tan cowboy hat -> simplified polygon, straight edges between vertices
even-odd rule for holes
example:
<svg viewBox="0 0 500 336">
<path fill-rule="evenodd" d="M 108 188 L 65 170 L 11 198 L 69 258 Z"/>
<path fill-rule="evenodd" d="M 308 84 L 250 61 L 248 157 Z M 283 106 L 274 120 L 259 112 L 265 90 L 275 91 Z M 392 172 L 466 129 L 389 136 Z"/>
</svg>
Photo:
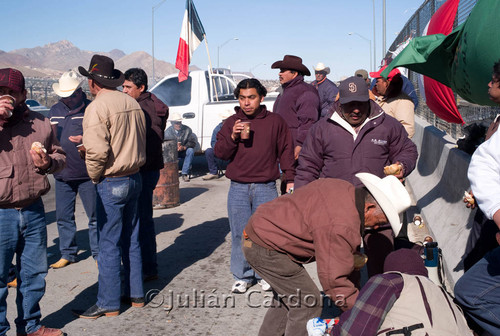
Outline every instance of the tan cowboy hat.
<svg viewBox="0 0 500 336">
<path fill-rule="evenodd" d="M 219 117 L 223 120 L 224 120 L 228 118 L 234 114 L 234 111 L 229 109 L 228 109 L 224 111 L 220 113 L 219 112 Z"/>
<path fill-rule="evenodd" d="M 384 212 L 389 221 L 395 236 L 397 236 L 402 226 L 401 217 L 402 213 L 410 207 L 411 203 L 411 199 L 406 189 L 400 181 L 395 176 L 391 175 L 387 176 L 382 179 L 370 173 L 359 173 L 355 175 L 363 183 L 373 196 Z"/>
<path fill-rule="evenodd" d="M 182 122 L 183 118 L 182 117 L 179 113 L 175 112 L 173 113 L 171 113 L 168 119 L 168 121 L 173 122 Z"/>
<path fill-rule="evenodd" d="M 314 68 L 315 71 L 318 72 L 326 72 L 326 74 L 329 74 L 330 72 L 330 68 L 325 66 L 323 63 L 319 62 Z"/>
<path fill-rule="evenodd" d="M 309 70 L 306 66 L 302 64 L 302 60 L 300 57 L 292 55 L 285 55 L 283 59 L 283 60 L 278 61 L 274 62 L 271 66 L 272 69 L 282 69 L 295 70 L 301 73 L 306 76 L 310 76 L 311 74 Z"/>
<path fill-rule="evenodd" d="M 64 72 L 60 78 L 58 83 L 54 83 L 52 86 L 54 92 L 60 97 L 65 98 L 71 96 L 82 84 L 83 80 L 75 71 L 71 70 L 70 71 Z"/>
</svg>

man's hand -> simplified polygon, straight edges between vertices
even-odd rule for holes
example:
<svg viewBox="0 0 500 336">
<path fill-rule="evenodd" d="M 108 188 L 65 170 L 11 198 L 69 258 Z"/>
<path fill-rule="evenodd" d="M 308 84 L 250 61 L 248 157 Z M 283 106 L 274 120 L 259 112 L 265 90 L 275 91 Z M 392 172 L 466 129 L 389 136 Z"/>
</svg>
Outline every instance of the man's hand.
<svg viewBox="0 0 500 336">
<path fill-rule="evenodd" d="M 395 163 L 397 164 L 401 167 L 398 173 L 393 176 L 397 177 L 400 181 L 403 181 L 404 177 L 404 168 L 403 163 L 402 165 L 399 161 Z"/>
<path fill-rule="evenodd" d="M 74 145 L 78 145 L 82 144 L 82 140 L 83 136 L 81 135 L 77 135 L 75 136 L 69 136 L 68 139 L 72 142 L 76 144 Z"/>
<path fill-rule="evenodd" d="M 288 182 L 286 185 L 286 193 L 290 193 L 290 190 L 292 190 L 293 192 L 294 184 L 293 182 Z"/>
<path fill-rule="evenodd" d="M 14 107 L 10 99 L 0 99 L 0 126 L 2 126 L 6 123 L 8 118 L 12 116 L 12 112 L 14 108 Z"/>
<path fill-rule="evenodd" d="M 30 153 L 32 157 L 34 165 L 41 170 L 46 170 L 50 167 L 51 163 L 51 158 L 44 151 L 40 151 L 40 153 L 38 153 L 34 150 L 30 150 Z"/>
<path fill-rule="evenodd" d="M 302 146 L 296 146 L 294 149 L 294 159 L 297 160 L 298 160 L 298 159 Z"/>
<path fill-rule="evenodd" d="M 241 119 L 237 119 L 239 120 L 236 120 L 234 125 L 233 126 L 232 135 L 231 133 L 231 138 L 235 141 L 240 138 L 242 130 L 244 129 L 244 125 L 241 123 Z"/>
<path fill-rule="evenodd" d="M 469 192 L 465 191 L 464 194 L 463 202 L 466 203 L 466 207 L 471 209 L 472 210 L 476 208 L 477 206 L 477 202 L 476 204 L 475 198 L 473 194 L 472 190 L 467 191 Z"/>
</svg>

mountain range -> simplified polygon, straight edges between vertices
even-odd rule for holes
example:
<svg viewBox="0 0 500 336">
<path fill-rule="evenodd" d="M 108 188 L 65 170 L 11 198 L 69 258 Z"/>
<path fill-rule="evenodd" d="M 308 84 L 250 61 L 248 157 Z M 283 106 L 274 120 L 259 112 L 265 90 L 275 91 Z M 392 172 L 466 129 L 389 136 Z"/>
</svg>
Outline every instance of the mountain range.
<svg viewBox="0 0 500 336">
<path fill-rule="evenodd" d="M 78 66 L 82 66 L 86 68 L 90 62 L 92 55 L 97 53 L 108 56 L 114 60 L 115 64 L 115 68 L 125 71 L 130 68 L 135 67 L 139 67 L 146 71 L 147 75 L 152 75 L 152 56 L 144 51 L 138 51 L 127 55 L 123 51 L 116 49 L 106 52 L 100 52 L 81 50 L 70 42 L 66 40 L 61 41 L 32 48 L 26 48 L 18 49 L 7 52 L 0 50 L 0 68 L 11 67 L 15 68 L 21 71 L 25 77 L 33 77 L 58 79 L 63 72 L 72 69 L 76 70 Z M 155 59 L 155 77 L 159 79 L 167 75 L 178 72 L 173 64 L 163 61 Z M 198 68 L 192 65 L 193 70 Z"/>
</svg>

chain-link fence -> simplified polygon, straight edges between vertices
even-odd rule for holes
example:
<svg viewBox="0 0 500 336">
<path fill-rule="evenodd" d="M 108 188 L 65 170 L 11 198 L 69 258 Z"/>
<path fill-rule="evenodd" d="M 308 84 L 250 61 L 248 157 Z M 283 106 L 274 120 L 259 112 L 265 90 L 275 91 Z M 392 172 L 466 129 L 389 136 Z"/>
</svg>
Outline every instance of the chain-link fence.
<svg viewBox="0 0 500 336">
<path fill-rule="evenodd" d="M 488 125 L 499 112 L 500 114 L 500 108 L 484 106 L 469 103 L 457 97 L 457 105 L 465 124 L 461 125 L 450 123 L 438 118 L 425 104 L 421 95 L 418 80 L 418 74 L 410 70 L 408 76 L 415 86 L 419 99 L 419 105 L 415 113 L 439 129 L 444 131 L 456 139 L 463 135 L 463 127 L 475 122 L 481 122 Z M 430 20 L 432 16 L 446 0 L 426 0 L 408 21 L 390 47 L 387 56 L 390 56 L 390 52 L 396 50 L 399 46 L 410 38 L 421 36 L 427 24 Z M 477 0 L 461 0 L 459 4 L 454 26 L 455 27 L 464 22 L 469 15 Z"/>
</svg>

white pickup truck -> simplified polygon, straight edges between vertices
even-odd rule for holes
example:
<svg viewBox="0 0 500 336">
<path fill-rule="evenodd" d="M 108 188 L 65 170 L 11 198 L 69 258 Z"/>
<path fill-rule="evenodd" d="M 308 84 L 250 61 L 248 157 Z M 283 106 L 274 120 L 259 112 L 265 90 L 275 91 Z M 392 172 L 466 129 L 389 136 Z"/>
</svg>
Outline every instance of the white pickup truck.
<svg viewBox="0 0 500 336">
<path fill-rule="evenodd" d="M 212 133 L 215 127 L 220 123 L 221 119 L 220 114 L 227 110 L 234 111 L 234 107 L 238 105 L 238 101 L 234 96 L 233 92 L 236 86 L 235 78 L 247 77 L 249 76 L 232 74 L 229 69 L 214 69 L 213 74 L 208 71 L 199 70 L 191 71 L 187 80 L 179 83 L 177 74 L 172 74 L 165 77 L 153 87 L 150 91 L 170 107 L 170 113 L 179 113 L 183 119 L 183 124 L 189 126 L 197 137 L 202 151 L 210 147 Z M 265 98 L 264 103 L 269 110 L 271 110 L 276 99 L 277 93 L 271 93 Z"/>
</svg>

